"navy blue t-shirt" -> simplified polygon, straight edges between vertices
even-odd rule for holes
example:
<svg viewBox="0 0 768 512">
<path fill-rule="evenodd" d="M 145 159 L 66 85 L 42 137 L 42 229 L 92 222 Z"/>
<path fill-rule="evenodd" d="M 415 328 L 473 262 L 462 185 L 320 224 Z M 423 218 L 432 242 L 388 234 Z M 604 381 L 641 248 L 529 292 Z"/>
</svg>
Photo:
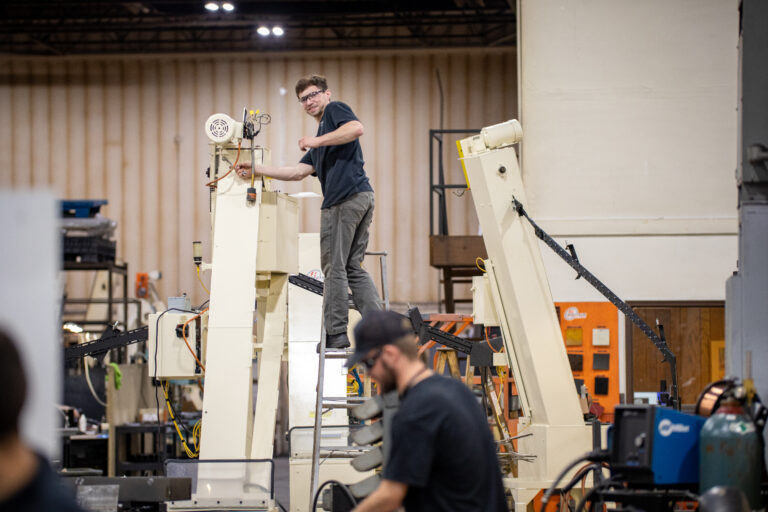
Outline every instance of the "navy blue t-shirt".
<svg viewBox="0 0 768 512">
<path fill-rule="evenodd" d="M 389 458 L 383 472 L 383 478 L 409 485 L 403 505 L 406 511 L 487 512 L 508 512 L 495 446 L 487 420 L 474 394 L 461 381 L 437 375 L 433 375 L 417 383 L 401 397 L 400 407 L 392 419 L 392 445 Z"/>
<path fill-rule="evenodd" d="M 351 142 L 335 146 L 325 146 L 308 150 L 299 162 L 312 166 L 321 184 L 324 198 L 321 208 L 325 209 L 340 203 L 359 192 L 373 191 L 365 172 L 361 147 L 358 139 Z M 319 124 L 316 136 L 320 136 L 335 130 L 345 123 L 358 120 L 348 105 L 337 101 L 331 101 L 326 107 Z"/>
<path fill-rule="evenodd" d="M 60 479 L 53 471 L 46 460 L 38 455 L 39 465 L 38 470 L 31 481 L 14 495 L 4 501 L 0 500 L 0 512 L 48 512 L 52 511 L 61 512 L 83 512 L 76 502 L 69 489 L 65 488 Z"/>
</svg>

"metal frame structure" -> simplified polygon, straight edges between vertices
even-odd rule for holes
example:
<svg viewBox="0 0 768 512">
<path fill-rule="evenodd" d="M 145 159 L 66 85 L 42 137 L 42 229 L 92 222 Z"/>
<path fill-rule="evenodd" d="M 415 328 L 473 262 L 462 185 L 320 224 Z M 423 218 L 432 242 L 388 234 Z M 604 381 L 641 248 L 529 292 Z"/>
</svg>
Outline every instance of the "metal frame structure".
<svg viewBox="0 0 768 512">
<path fill-rule="evenodd" d="M 236 0 L 234 11 L 212 13 L 204 9 L 203 2 L 175 0 L 132 2 L 90 2 L 79 0 L 28 0 L 4 2 L 0 10 L 0 52 L 12 54 L 41 55 L 124 53 L 265 51 L 330 49 L 472 47 L 511 46 L 516 43 L 516 19 L 514 2 L 507 0 L 430 0 L 399 6 L 395 3 L 379 1 L 353 2 L 338 0 L 311 1 L 305 0 L 268 1 L 264 0 Z M 287 34 L 280 38 L 258 36 L 255 31 L 260 24 L 282 26 Z"/>
<path fill-rule="evenodd" d="M 88 325 L 109 326 L 114 324 L 113 311 L 113 306 L 121 304 L 123 308 L 122 322 L 125 329 L 128 325 L 128 303 L 137 301 L 128 299 L 128 263 L 102 262 L 64 262 L 62 270 L 66 272 L 103 271 L 107 273 L 107 290 L 105 299 L 95 298 L 88 298 L 84 299 L 64 297 L 62 301 L 62 316 L 71 314 L 64 309 L 67 304 L 89 305 L 94 304 L 106 304 L 106 320 L 76 320 L 78 324 Z M 121 276 L 122 280 L 122 297 L 114 297 L 113 280 L 114 274 Z M 61 322 L 72 321 L 67 319 Z"/>
<path fill-rule="evenodd" d="M 443 162 L 444 149 L 443 144 L 443 135 L 449 134 L 454 135 L 465 135 L 478 133 L 480 129 L 429 129 L 429 178 L 430 184 L 429 209 L 430 213 L 429 222 L 429 236 L 435 235 L 435 195 L 438 202 L 437 209 L 438 235 L 449 235 L 447 217 L 446 194 L 449 189 L 467 189 L 466 183 L 450 184 L 445 183 L 445 174 Z M 437 162 L 435 162 L 435 152 L 437 152 Z M 435 173 L 435 163 L 437 163 L 437 169 Z M 437 177 L 437 183 L 434 182 Z"/>
</svg>

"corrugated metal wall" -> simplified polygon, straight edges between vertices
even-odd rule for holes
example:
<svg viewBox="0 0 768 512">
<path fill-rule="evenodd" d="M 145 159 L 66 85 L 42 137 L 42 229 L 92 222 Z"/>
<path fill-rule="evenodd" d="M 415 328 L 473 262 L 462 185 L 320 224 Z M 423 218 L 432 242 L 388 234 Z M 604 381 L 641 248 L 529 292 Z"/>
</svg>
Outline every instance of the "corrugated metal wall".
<svg viewBox="0 0 768 512">
<path fill-rule="evenodd" d="M 274 164 L 293 164 L 302 156 L 296 142 L 302 135 L 315 133 L 317 123 L 302 111 L 293 91 L 296 78 L 315 71 L 326 75 L 334 98 L 349 103 L 367 129 L 362 141 L 366 167 L 376 192 L 377 207 L 369 249 L 389 251 L 389 287 L 393 302 L 432 302 L 438 299 L 437 272 L 428 266 L 429 172 L 428 130 L 440 126 L 440 96 L 435 70 L 440 72 L 445 97 L 444 128 L 477 128 L 516 117 L 517 107 L 515 52 L 508 49 L 479 50 L 198 56 L 96 57 L 0 59 L 0 187 L 51 187 L 61 198 L 106 198 L 110 203 L 102 212 L 117 222 L 118 256 L 128 262 L 130 273 L 159 269 L 164 273 L 158 287 L 162 297 L 188 292 L 198 304 L 206 296 L 195 278 L 190 242 L 203 239 L 208 260 L 210 232 L 205 172 L 208 148 L 202 125 L 211 113 L 224 112 L 237 119 L 245 106 L 271 113 L 272 123 L 259 135 L 260 143 L 271 148 Z M 450 197 L 450 228 L 452 234 L 477 233 L 477 222 L 469 195 Z M 302 203 L 301 231 L 319 230 L 318 199 Z M 450 182 L 461 180 L 453 137 L 447 137 L 444 155 Z M 284 184 L 287 192 L 312 189 L 311 182 Z M 83 296 L 84 288 L 70 293 Z"/>
</svg>

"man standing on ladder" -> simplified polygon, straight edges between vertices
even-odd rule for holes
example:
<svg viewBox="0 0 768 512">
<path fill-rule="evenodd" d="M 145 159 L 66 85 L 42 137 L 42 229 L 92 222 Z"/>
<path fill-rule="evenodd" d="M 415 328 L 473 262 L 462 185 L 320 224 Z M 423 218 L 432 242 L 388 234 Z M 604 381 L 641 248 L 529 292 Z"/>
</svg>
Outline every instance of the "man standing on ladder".
<svg viewBox="0 0 768 512">
<path fill-rule="evenodd" d="M 255 174 L 286 181 L 299 181 L 312 174 L 319 178 L 324 197 L 321 207 L 321 262 L 324 278 L 323 318 L 326 334 L 326 348 L 342 349 L 351 346 L 347 334 L 348 310 L 348 289 L 351 289 L 354 303 L 361 314 L 380 309 L 380 298 L 371 277 L 361 266 L 367 247 L 374 206 L 374 194 L 365 171 L 359 137 L 363 135 L 364 127 L 347 104 L 332 100 L 326 78 L 319 75 L 309 75 L 299 80 L 295 87 L 296 95 L 305 112 L 316 119 L 319 125 L 315 136 L 303 136 L 298 142 L 300 150 L 307 152 L 296 166 L 277 167 L 258 165 L 253 166 Z M 239 163 L 236 170 L 243 179 L 251 176 L 251 163 Z"/>
</svg>

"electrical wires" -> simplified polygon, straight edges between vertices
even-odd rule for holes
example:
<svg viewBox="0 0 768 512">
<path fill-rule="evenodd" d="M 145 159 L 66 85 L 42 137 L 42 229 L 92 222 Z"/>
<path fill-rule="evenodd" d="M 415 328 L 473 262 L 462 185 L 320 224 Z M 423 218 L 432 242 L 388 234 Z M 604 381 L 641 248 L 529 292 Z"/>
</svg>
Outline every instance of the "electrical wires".
<svg viewBox="0 0 768 512">
<path fill-rule="evenodd" d="M 315 494 L 313 501 L 312 511 L 316 510 L 318 505 L 318 501 L 322 491 L 324 487 L 330 484 L 334 484 L 338 486 L 344 493 L 350 502 L 352 506 L 357 505 L 357 501 L 352 494 L 348 487 L 344 484 L 338 481 L 334 480 L 329 480 L 320 485 L 320 486 Z"/>
<path fill-rule="evenodd" d="M 105 407 L 108 406 L 106 402 L 100 399 L 100 398 L 96 393 L 94 388 L 90 377 L 89 366 L 88 361 L 84 359 L 83 362 L 87 384 L 90 391 L 96 401 L 101 405 Z"/>
<path fill-rule="evenodd" d="M 197 278 L 201 285 L 208 295 L 210 295 L 210 292 L 203 282 L 201 278 L 200 268 L 198 265 L 196 268 L 197 274 Z"/>
<path fill-rule="evenodd" d="M 545 512 L 548 503 L 552 496 L 556 491 L 559 481 L 571 470 L 579 464 L 585 461 L 596 462 L 600 462 L 607 461 L 608 457 L 608 452 L 601 450 L 595 450 L 580 457 L 568 464 L 555 479 L 552 484 L 547 490 L 542 498 L 541 503 L 540 512 Z M 592 489 L 582 500 L 580 505 L 582 508 L 586 500 L 592 494 L 595 489 Z M 573 485 L 569 484 L 571 488 L 578 480 L 574 479 L 571 481 Z M 578 512 L 579 507 L 577 507 Z"/>
<path fill-rule="evenodd" d="M 162 384 L 158 379 L 157 371 L 158 367 L 159 331 L 159 327 L 160 319 L 167 313 L 174 311 L 185 313 L 190 313 L 195 315 L 195 311 L 190 311 L 177 308 L 169 308 L 158 315 L 155 321 L 155 339 L 153 384 L 157 387 L 158 383 L 162 388 Z M 164 434 L 163 429 L 163 425 L 161 421 L 159 400 L 157 391 L 155 390 L 156 407 L 157 415 L 157 434 L 160 439 Z M 183 324 L 182 331 L 183 338 L 188 348 L 195 358 L 199 365 L 200 364 L 198 359 L 188 342 L 184 334 L 184 330 L 187 324 Z M 192 317 L 191 321 L 202 315 L 208 308 Z M 166 403 L 169 404 L 166 391 L 163 391 L 166 397 Z M 193 443 L 197 446 L 197 437 Z M 177 432 L 180 435 L 175 421 L 174 424 L 177 428 Z M 200 367 L 205 371 L 203 366 Z"/>
<path fill-rule="evenodd" d="M 194 426 L 191 433 L 193 448 L 190 448 L 188 441 L 182 434 L 177 420 L 177 416 L 169 398 L 168 391 L 168 381 L 166 381 L 163 387 L 162 387 L 169 416 L 173 424 L 187 456 L 191 458 L 196 458 L 199 454 L 199 440 L 201 425 L 201 420 L 198 420 Z M 182 426 L 189 435 L 189 432 L 182 423 Z"/>
<path fill-rule="evenodd" d="M 207 308 L 202 311 L 185 322 L 182 327 L 181 331 L 183 340 L 199 367 L 205 372 L 205 367 L 199 359 L 186 338 L 187 326 L 190 323 L 203 315 L 210 308 Z"/>
<path fill-rule="evenodd" d="M 241 149 L 241 142 L 238 142 L 238 147 L 236 156 L 235 161 L 231 166 L 228 172 L 222 176 L 211 181 L 206 184 L 206 186 L 215 188 L 217 182 L 229 175 L 236 167 L 239 160 Z"/>
<path fill-rule="evenodd" d="M 482 330 L 484 330 L 485 339 L 486 343 L 493 353 L 498 353 L 502 351 L 494 349 L 493 345 L 492 345 L 488 336 L 488 331 L 489 329 L 490 328 L 486 327 Z"/>
</svg>

